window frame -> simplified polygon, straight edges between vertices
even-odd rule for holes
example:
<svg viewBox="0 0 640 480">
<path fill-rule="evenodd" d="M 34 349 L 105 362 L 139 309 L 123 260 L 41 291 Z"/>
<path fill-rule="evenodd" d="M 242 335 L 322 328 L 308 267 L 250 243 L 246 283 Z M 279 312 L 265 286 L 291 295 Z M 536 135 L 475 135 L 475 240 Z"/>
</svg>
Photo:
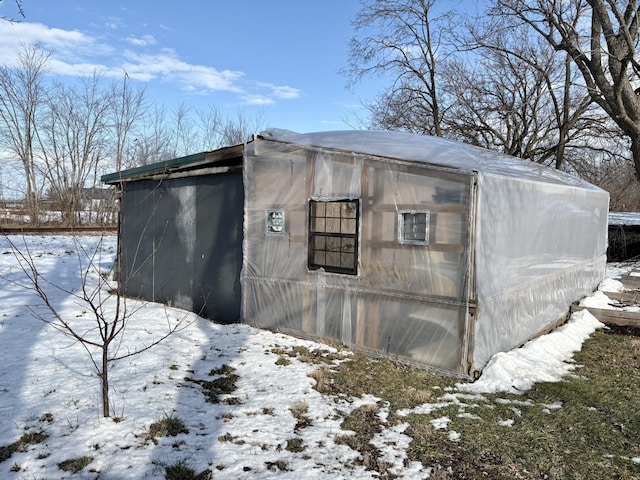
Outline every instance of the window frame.
<svg viewBox="0 0 640 480">
<path fill-rule="evenodd" d="M 269 209 L 265 211 L 265 234 L 268 236 L 284 236 L 286 232 L 286 217 L 284 209 Z M 281 215 L 282 225 L 281 223 L 282 228 L 280 232 L 272 229 L 274 225 L 271 218 L 271 214 L 275 213 Z"/>
<path fill-rule="evenodd" d="M 398 210 L 398 241 L 400 244 L 415 245 L 429 245 L 430 221 L 430 210 Z M 409 239 L 405 238 L 405 222 L 407 214 L 412 215 L 425 214 L 425 221 L 424 240 Z"/>
<path fill-rule="evenodd" d="M 308 205 L 308 253 L 307 266 L 310 271 L 316 271 L 322 269 L 326 272 L 340 274 L 357 276 L 359 259 L 361 203 L 359 198 L 350 199 L 310 199 Z M 343 216 L 343 208 L 341 207 L 339 217 L 327 215 L 326 204 L 355 204 L 355 216 Z M 334 265 L 327 261 L 327 254 L 337 254 L 339 259 L 339 265 Z M 340 226 L 339 231 L 331 231 L 327 227 L 327 220 L 337 222 Z M 323 230 L 314 229 L 315 220 L 324 221 L 325 226 Z M 351 241 L 353 250 L 346 251 L 341 248 L 345 241 Z M 317 262 L 316 254 L 324 251 L 325 257 L 325 262 Z M 337 241 L 342 245 L 340 249 L 330 248 L 327 244 Z M 324 248 L 315 248 L 316 239 L 324 239 Z M 350 225 L 354 220 L 354 228 L 346 232 L 342 230 L 345 224 Z M 324 204 L 324 214 L 318 214 L 316 205 Z M 347 265 L 342 261 L 345 256 L 351 259 Z"/>
</svg>

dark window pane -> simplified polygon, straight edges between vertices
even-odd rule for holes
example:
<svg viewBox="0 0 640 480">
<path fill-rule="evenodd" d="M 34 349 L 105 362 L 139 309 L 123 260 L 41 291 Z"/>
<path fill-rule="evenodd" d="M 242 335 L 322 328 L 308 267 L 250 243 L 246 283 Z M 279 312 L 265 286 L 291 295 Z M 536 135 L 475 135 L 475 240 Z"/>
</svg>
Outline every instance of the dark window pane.
<svg viewBox="0 0 640 480">
<path fill-rule="evenodd" d="M 351 254 L 342 254 L 341 257 L 341 267 L 351 269 L 351 268 L 355 268 L 355 256 L 352 252 Z"/>
<path fill-rule="evenodd" d="M 358 209 L 357 202 L 345 202 L 342 206 L 342 217 L 345 218 L 350 218 L 354 219 L 357 217 Z"/>
<path fill-rule="evenodd" d="M 339 204 L 342 202 L 330 202 L 325 205 L 326 211 L 326 217 L 336 218 L 340 218 L 341 205 Z"/>
<path fill-rule="evenodd" d="M 339 267 L 341 266 L 340 261 L 340 253 L 338 252 L 328 252 L 326 255 L 326 259 L 325 266 L 328 267 Z"/>
<path fill-rule="evenodd" d="M 339 233 L 341 232 L 340 227 L 340 219 L 338 218 L 327 218 L 326 223 L 326 227 L 325 232 L 330 233 Z"/>
<path fill-rule="evenodd" d="M 326 240 L 327 250 L 330 251 L 340 251 L 341 243 L 341 239 L 338 237 L 327 237 Z"/>
<path fill-rule="evenodd" d="M 314 251 L 312 254 L 312 259 L 313 263 L 318 265 L 322 265 L 326 263 L 326 256 L 325 251 Z"/>
<path fill-rule="evenodd" d="M 311 228 L 313 232 L 323 232 L 326 230 L 325 225 L 325 221 L 324 217 L 312 217 L 311 222 L 312 220 L 312 224 Z"/>
<path fill-rule="evenodd" d="M 326 248 L 326 237 L 320 236 L 316 236 L 312 237 L 312 249 L 315 250 L 325 250 Z"/>
<path fill-rule="evenodd" d="M 343 219 L 342 221 L 342 225 L 341 232 L 344 233 L 354 234 L 356 233 L 357 223 L 356 219 Z"/>
</svg>

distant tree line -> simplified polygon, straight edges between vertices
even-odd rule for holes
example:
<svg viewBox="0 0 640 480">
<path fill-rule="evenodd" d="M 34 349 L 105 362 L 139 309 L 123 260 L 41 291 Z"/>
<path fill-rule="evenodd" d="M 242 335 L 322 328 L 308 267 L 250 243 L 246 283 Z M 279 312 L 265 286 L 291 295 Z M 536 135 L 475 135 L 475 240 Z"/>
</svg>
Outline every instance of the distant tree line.
<svg viewBox="0 0 640 480">
<path fill-rule="evenodd" d="M 363 120 L 355 119 L 361 127 L 436 135 L 484 147 L 568 171 L 604 188 L 611 193 L 611 210 L 640 210 L 640 65 L 638 56 L 639 6 L 637 1 L 589 0 L 488 0 L 481 2 L 434 0 L 363 0 L 361 10 L 353 22 L 354 34 L 349 47 L 349 65 L 343 71 L 351 87 L 376 74 L 389 80 L 389 88 L 365 105 L 370 115 Z"/>
<path fill-rule="evenodd" d="M 148 100 L 143 88 L 133 86 L 126 73 L 117 81 L 110 80 L 97 71 L 91 76 L 78 78 L 75 82 L 59 82 L 49 75 L 53 53 L 37 45 L 27 45 L 17 53 L 18 63 L 14 66 L 0 66 L 0 150 L 4 161 L 16 161 L 20 166 L 20 172 L 15 175 L 21 185 L 13 186 L 23 191 L 24 203 L 31 223 L 37 224 L 41 219 L 43 199 L 52 200 L 59 206 L 63 222 L 69 224 L 77 222 L 76 212 L 81 208 L 83 191 L 99 185 L 103 173 L 178 157 L 246 141 L 251 134 L 263 127 L 261 115 L 250 118 L 241 110 L 233 117 L 226 118 L 212 105 L 202 109 L 191 109 L 183 104 L 172 110 Z"/>
<path fill-rule="evenodd" d="M 638 56 L 639 6 L 637 0 L 487 0 L 478 2 L 434 0 L 362 0 L 362 8 L 353 22 L 354 34 L 349 46 L 349 61 L 343 72 L 350 88 L 376 74 L 390 81 L 387 89 L 366 102 L 367 118 L 353 121 L 360 127 L 437 135 L 495 150 L 573 173 L 611 192 L 611 210 L 640 210 L 640 65 Z M 48 75 L 53 54 L 35 44 L 20 49 L 17 66 L 0 66 L 0 151 L 7 159 L 19 162 L 24 200 L 32 223 L 38 223 L 44 191 L 59 203 L 64 222 L 74 222 L 83 189 L 97 185 L 102 172 L 141 165 L 245 141 L 251 133 L 262 128 L 262 117 L 248 118 L 242 111 L 234 118 L 224 118 L 213 104 L 198 110 L 183 105 L 171 110 L 148 99 L 143 88 L 132 86 L 125 71 L 119 81 L 109 80 L 98 72 L 73 83 L 60 83 Z"/>
</svg>

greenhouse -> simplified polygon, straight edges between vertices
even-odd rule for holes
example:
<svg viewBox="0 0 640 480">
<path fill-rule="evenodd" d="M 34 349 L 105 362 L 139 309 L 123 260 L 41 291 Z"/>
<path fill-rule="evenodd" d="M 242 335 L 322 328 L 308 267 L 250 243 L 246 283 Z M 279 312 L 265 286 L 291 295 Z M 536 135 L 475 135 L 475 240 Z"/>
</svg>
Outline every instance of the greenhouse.
<svg viewBox="0 0 640 480">
<path fill-rule="evenodd" d="M 592 292 L 604 276 L 606 262 L 608 193 L 586 182 L 550 168 L 475 147 L 433 137 L 391 132 L 347 131 L 300 134 L 276 129 L 261 133 L 245 144 L 106 175 L 102 180 L 118 187 L 121 197 L 121 282 L 128 295 L 171 303 L 223 322 L 237 321 L 320 340 L 335 341 L 356 349 L 459 375 L 474 376 L 494 353 L 511 349 L 564 321 L 571 303 Z"/>
</svg>

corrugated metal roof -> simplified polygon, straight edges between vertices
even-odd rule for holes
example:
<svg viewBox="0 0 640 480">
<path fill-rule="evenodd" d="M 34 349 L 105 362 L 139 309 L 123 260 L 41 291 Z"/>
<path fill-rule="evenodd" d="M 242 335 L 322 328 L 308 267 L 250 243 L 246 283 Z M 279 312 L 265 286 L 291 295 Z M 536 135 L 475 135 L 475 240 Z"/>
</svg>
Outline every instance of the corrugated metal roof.
<svg viewBox="0 0 640 480">
<path fill-rule="evenodd" d="M 113 184 L 126 181 L 138 180 L 158 175 L 167 175 L 175 172 L 198 169 L 199 167 L 220 164 L 226 164 L 231 160 L 235 159 L 239 160 L 231 163 L 241 164 L 243 145 L 234 145 L 236 146 L 226 147 L 213 151 L 199 153 L 129 169 L 104 175 L 101 178 L 101 182 L 109 184 Z"/>
</svg>

